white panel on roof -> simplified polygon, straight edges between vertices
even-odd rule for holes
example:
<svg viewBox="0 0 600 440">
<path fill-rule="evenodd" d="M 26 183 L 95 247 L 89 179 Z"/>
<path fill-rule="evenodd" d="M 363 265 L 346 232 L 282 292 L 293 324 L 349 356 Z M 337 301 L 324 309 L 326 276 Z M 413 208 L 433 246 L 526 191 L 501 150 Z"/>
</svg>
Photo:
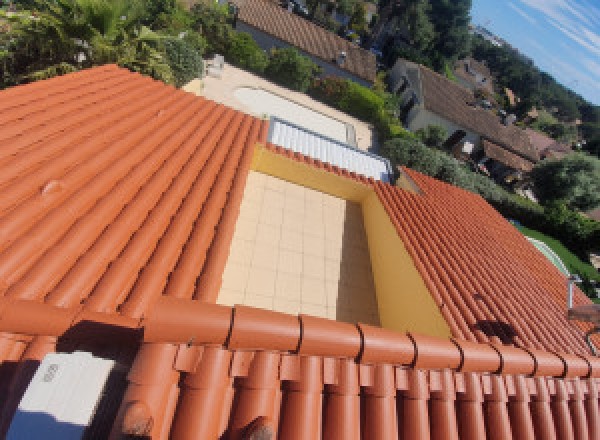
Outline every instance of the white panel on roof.
<svg viewBox="0 0 600 440">
<path fill-rule="evenodd" d="M 81 439 L 87 426 L 91 423 L 96 408 L 103 394 L 105 385 L 114 366 L 114 361 L 95 357 L 85 352 L 68 353 L 53 353 L 46 356 L 38 368 L 25 393 L 12 420 L 7 436 L 7 440 L 28 439 Z"/>
<path fill-rule="evenodd" d="M 384 159 L 353 148 L 348 145 L 344 144 L 282 120 L 273 117 L 271 124 L 269 142 L 305 155 L 337 166 L 377 180 L 389 181 L 390 173 L 388 162 Z"/>
</svg>

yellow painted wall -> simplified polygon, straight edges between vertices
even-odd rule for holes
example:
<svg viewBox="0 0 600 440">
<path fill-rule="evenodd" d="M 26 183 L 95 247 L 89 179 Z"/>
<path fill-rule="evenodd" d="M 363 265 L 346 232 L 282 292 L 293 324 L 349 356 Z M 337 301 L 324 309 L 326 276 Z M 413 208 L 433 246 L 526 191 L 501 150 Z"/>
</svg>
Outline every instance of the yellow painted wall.
<svg viewBox="0 0 600 440">
<path fill-rule="evenodd" d="M 377 195 L 374 191 L 362 202 L 365 229 L 367 236 L 375 285 L 380 318 L 382 327 L 402 332 L 408 331 L 442 337 L 451 337 L 451 332 L 427 288 Z"/>
<path fill-rule="evenodd" d="M 269 150 L 258 144 L 255 148 L 252 165 L 252 169 L 302 186 L 320 191 L 349 201 L 360 202 L 369 194 L 373 192 L 372 189 L 365 185 L 352 180 L 298 161 Z"/>
<path fill-rule="evenodd" d="M 299 185 L 317 190 L 347 200 L 361 203 L 375 284 L 380 319 L 382 327 L 402 332 L 408 331 L 442 337 L 451 337 L 451 332 L 431 296 L 412 260 L 379 199 L 372 188 L 349 179 L 281 155 L 268 150 L 261 145 L 256 145 L 253 158 L 252 169 Z"/>
</svg>

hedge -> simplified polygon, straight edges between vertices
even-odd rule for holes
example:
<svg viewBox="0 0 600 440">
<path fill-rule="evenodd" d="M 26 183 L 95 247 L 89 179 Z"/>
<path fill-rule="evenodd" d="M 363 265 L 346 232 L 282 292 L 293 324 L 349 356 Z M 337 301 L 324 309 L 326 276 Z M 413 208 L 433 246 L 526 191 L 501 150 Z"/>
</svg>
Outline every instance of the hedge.
<svg viewBox="0 0 600 440">
<path fill-rule="evenodd" d="M 405 137 L 384 142 L 380 153 L 388 158 L 394 166 L 403 165 L 480 195 L 506 218 L 515 219 L 525 226 L 556 238 L 580 258 L 587 259 L 589 252 L 600 250 L 600 223 L 567 208 L 564 204 L 556 203 L 542 206 L 508 191 L 485 176 L 474 172 L 443 151 L 427 147 L 418 140 Z"/>
</svg>

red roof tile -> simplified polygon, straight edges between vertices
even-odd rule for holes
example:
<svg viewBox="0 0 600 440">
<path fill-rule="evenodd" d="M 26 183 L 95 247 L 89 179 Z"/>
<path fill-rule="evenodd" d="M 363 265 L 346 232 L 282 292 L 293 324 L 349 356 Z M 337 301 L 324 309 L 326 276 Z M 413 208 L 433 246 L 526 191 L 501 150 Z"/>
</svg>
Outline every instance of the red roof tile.
<svg viewBox="0 0 600 440">
<path fill-rule="evenodd" d="M 509 344 L 514 344 L 528 348 L 579 353 L 589 353 L 584 341 L 584 331 L 590 327 L 566 320 L 566 278 L 508 222 L 479 196 L 407 169 L 403 169 L 422 190 L 423 194 L 414 194 L 399 188 L 377 182 L 375 188 L 415 262 L 427 286 L 456 337 L 473 341 Z M 591 303 L 581 291 L 577 290 L 577 305 Z"/>
<path fill-rule="evenodd" d="M 0 227 L 0 396 L 0 433 L 4 432 L 39 360 L 50 351 L 83 349 L 116 360 L 128 370 L 126 390 L 114 390 L 121 405 L 112 427 L 114 439 L 122 434 L 176 439 L 249 438 L 253 435 L 275 433 L 281 438 L 413 438 L 552 438 L 556 433 L 578 438 L 599 438 L 598 358 L 561 353 L 584 353 L 576 331 L 555 334 L 551 330 L 565 324 L 556 318 L 558 277 L 525 249 L 514 250 L 517 259 L 532 258 L 523 268 L 510 268 L 516 276 L 543 271 L 548 280 L 535 279 L 548 292 L 550 314 L 547 323 L 532 317 L 546 337 L 520 348 L 487 344 L 491 339 L 465 326 L 462 286 L 471 284 L 466 245 L 459 246 L 454 232 L 464 221 L 478 246 L 483 233 L 495 227 L 501 235 L 511 233 L 504 221 L 479 199 L 409 171 L 425 194 L 408 197 L 406 208 L 420 228 L 398 228 L 436 299 L 447 301 L 442 309 L 456 335 L 483 342 L 451 341 L 304 316 L 295 317 L 271 311 L 215 305 L 215 301 L 255 143 L 266 142 L 267 123 L 110 65 L 0 92 L 1 199 Z M 295 155 L 297 159 L 376 187 L 396 225 L 404 213 L 396 208 L 407 196 L 400 190 Z M 508 251 L 508 243 L 500 239 L 498 244 L 469 250 L 480 260 L 481 283 L 501 273 L 490 271 L 491 258 Z M 493 314 L 498 300 L 482 287 L 481 296 L 489 308 L 475 307 L 472 315 Z M 413 240 L 422 240 L 432 259 L 418 257 Z M 537 306 L 540 293 L 517 277 Z M 444 264 L 439 251 L 444 244 L 451 252 Z M 481 234 L 473 230 L 472 222 L 485 226 Z M 499 263 L 508 271 L 509 264 L 501 257 Z M 439 212 L 443 200 L 449 215 Z M 558 354 L 533 349 L 539 345 Z M 438 218 L 429 218 L 426 207 Z"/>
</svg>

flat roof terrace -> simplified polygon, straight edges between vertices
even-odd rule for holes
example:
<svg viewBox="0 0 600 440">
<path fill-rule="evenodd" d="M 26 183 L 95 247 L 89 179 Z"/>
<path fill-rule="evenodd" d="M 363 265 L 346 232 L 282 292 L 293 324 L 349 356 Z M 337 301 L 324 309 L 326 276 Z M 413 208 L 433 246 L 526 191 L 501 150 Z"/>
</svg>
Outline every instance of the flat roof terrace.
<svg viewBox="0 0 600 440">
<path fill-rule="evenodd" d="M 241 304 L 294 314 L 303 313 L 352 323 L 361 322 L 376 325 L 380 324 L 370 259 L 361 206 L 357 203 L 348 201 L 259 172 L 250 171 L 218 299 L 219 303 L 228 305 Z"/>
</svg>

